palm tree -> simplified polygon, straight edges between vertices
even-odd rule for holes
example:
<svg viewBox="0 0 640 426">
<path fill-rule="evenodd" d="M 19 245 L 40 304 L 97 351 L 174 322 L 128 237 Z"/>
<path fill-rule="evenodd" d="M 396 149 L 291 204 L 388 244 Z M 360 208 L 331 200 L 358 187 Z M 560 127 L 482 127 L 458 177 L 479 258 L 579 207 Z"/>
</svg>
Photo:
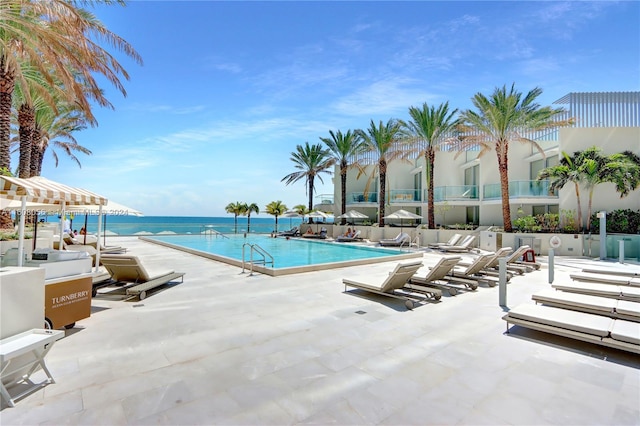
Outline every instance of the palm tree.
<svg viewBox="0 0 640 426">
<path fill-rule="evenodd" d="M 250 204 L 243 204 L 243 210 L 242 214 L 247 216 L 248 220 L 247 227 L 247 233 L 251 232 L 250 231 L 250 221 L 251 213 L 254 212 L 259 215 L 259 208 L 257 204 L 256 203 L 252 203 Z"/>
<path fill-rule="evenodd" d="M 225 208 L 226 213 L 234 214 L 234 233 L 237 234 L 237 219 L 239 215 L 244 214 L 244 209 L 246 205 L 240 202 L 237 202 L 233 203 L 229 203 Z"/>
<path fill-rule="evenodd" d="M 308 194 L 308 208 L 310 212 L 313 208 L 314 181 L 316 177 L 323 183 L 321 173 L 332 174 L 328 169 L 332 166 L 333 161 L 328 150 L 324 149 L 321 144 L 316 144 L 312 145 L 305 141 L 305 145 L 297 145 L 296 151 L 291 153 L 291 160 L 299 171 L 288 174 L 282 180 L 288 185 L 305 178 L 305 187 Z"/>
<path fill-rule="evenodd" d="M 447 138 L 451 136 L 452 131 L 458 126 L 458 120 L 454 118 L 458 110 L 449 111 L 449 103 L 440 104 L 437 109 L 433 105 L 430 107 L 424 102 L 421 109 L 413 106 L 408 109 L 412 120 L 407 123 L 402 123 L 405 131 L 413 142 L 415 149 L 408 152 L 417 152 L 419 156 L 424 156 L 426 167 L 426 177 L 428 192 L 428 225 L 429 229 L 435 229 L 434 200 L 434 186 L 433 182 L 436 150 L 437 145 L 442 142 Z"/>
<path fill-rule="evenodd" d="M 390 118 L 385 125 L 381 120 L 377 126 L 371 119 L 370 126 L 366 131 L 358 130 L 359 135 L 360 135 L 367 150 L 375 153 L 378 159 L 377 166 L 377 172 L 380 178 L 379 211 L 379 226 L 384 226 L 385 207 L 386 195 L 386 177 L 388 164 L 394 160 L 402 157 L 403 153 L 400 149 L 394 148 L 394 142 L 397 142 L 401 135 L 402 127 L 401 122 Z M 369 177 L 366 192 L 374 177 L 373 175 Z"/>
<path fill-rule="evenodd" d="M 278 217 L 284 214 L 287 210 L 287 206 L 279 200 L 273 201 L 266 205 L 265 208 L 266 213 L 270 214 L 275 216 L 275 232 L 278 232 Z"/>
<path fill-rule="evenodd" d="M 356 132 L 349 130 L 344 134 L 339 130 L 335 133 L 329 130 L 330 138 L 325 138 L 321 137 L 320 140 L 325 143 L 329 150 L 333 155 L 333 161 L 338 164 L 340 168 L 341 184 L 341 214 L 346 214 L 346 192 L 347 172 L 349 167 L 361 167 L 357 161 L 357 156 L 363 149 L 363 147 L 360 135 Z M 342 224 L 346 224 L 346 219 L 342 219 Z M 350 160 L 355 162 L 349 164 Z"/>
<path fill-rule="evenodd" d="M 101 47 L 95 40 L 100 40 L 123 52 L 138 63 L 142 63 L 140 56 L 127 42 L 110 31 L 88 11 L 76 7 L 78 3 L 65 0 L 32 1 L 12 0 L 3 0 L 0 24 L 0 167 L 10 168 L 10 130 L 12 95 L 16 85 L 22 85 L 25 92 L 29 81 L 24 67 L 38 72 L 52 87 L 57 80 L 64 88 L 70 102 L 74 102 L 93 120 L 90 100 L 101 106 L 110 106 L 93 76 L 100 73 L 125 96 L 126 92 L 119 78 L 129 79 L 127 72 L 109 52 Z M 125 3 L 121 1 L 105 0 L 104 3 Z"/>
<path fill-rule="evenodd" d="M 504 228 L 505 232 L 512 232 L 511 214 L 509 200 L 508 156 L 509 142 L 514 141 L 531 144 L 544 155 L 542 148 L 533 140 L 525 135 L 529 132 L 551 129 L 571 124 L 573 120 L 558 120 L 557 117 L 566 111 L 562 108 L 542 107 L 534 101 L 543 91 L 537 87 L 529 91 L 523 98 L 522 93 L 516 91 L 514 83 L 508 91 L 506 85 L 501 88 L 496 88 L 490 98 L 480 93 L 475 94 L 471 101 L 478 111 L 465 110 L 461 114 L 461 118 L 465 125 L 470 127 L 472 132 L 465 137 L 465 143 L 479 145 L 481 149 L 480 155 L 492 149 L 496 151 L 500 176 L 501 193 Z"/>
<path fill-rule="evenodd" d="M 575 191 L 577 203 L 578 225 L 581 231 L 583 228 L 583 223 L 581 203 L 580 192 L 580 183 L 582 179 L 579 167 L 571 156 L 567 153 L 563 151 L 562 154 L 563 157 L 558 165 L 545 168 L 539 172 L 537 179 L 540 180 L 550 180 L 550 190 L 555 192 L 562 188 L 569 183 L 573 183 Z"/>
<path fill-rule="evenodd" d="M 293 207 L 293 210 L 297 212 L 300 216 L 304 216 L 308 215 L 311 211 L 308 207 L 302 204 L 300 204 Z"/>
</svg>

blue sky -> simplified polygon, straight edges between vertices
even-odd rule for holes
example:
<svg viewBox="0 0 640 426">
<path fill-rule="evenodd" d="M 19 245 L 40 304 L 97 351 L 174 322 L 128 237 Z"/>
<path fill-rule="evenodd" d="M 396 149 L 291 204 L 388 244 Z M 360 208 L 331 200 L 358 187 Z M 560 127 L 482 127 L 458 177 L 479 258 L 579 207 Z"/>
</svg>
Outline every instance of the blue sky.
<svg viewBox="0 0 640 426">
<path fill-rule="evenodd" d="M 132 1 L 125 7 L 101 7 L 93 11 L 108 28 L 132 44 L 145 60 L 141 67 L 121 54 L 115 54 L 130 74 L 126 99 L 105 82 L 106 93 L 116 110 L 96 109 L 99 126 L 76 134 L 79 143 L 92 150 L 93 155 L 80 157 L 82 169 L 63 156 L 57 169 L 49 155 L 44 163 L 43 176 L 74 186 L 83 187 L 151 215 L 194 216 L 227 216 L 223 208 L 232 201 L 254 202 L 261 206 L 278 199 L 290 206 L 307 203 L 304 181 L 286 187 L 280 179 L 295 170 L 289 156 L 297 144 L 316 143 L 330 131 L 366 128 L 371 120 L 408 119 L 407 107 L 449 101 L 452 108 L 472 108 L 470 98 L 478 91 L 489 95 L 495 87 L 513 83 L 523 93 L 539 85 L 544 91 L 539 102 L 546 106 L 571 91 L 640 91 L 640 2 L 302 2 Z M 334 192 L 331 175 L 317 185 L 317 194 Z"/>
</svg>

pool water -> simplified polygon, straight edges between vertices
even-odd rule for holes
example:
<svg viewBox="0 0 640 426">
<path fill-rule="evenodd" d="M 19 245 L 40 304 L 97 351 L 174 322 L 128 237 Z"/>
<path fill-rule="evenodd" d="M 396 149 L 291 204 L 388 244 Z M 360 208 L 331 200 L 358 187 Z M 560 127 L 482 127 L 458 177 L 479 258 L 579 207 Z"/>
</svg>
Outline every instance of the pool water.
<svg viewBox="0 0 640 426">
<path fill-rule="evenodd" d="M 213 255 L 215 259 L 225 261 L 225 258 L 236 262 L 227 262 L 237 264 L 243 261 L 243 245 L 245 253 L 245 261 L 249 261 L 251 251 L 249 245 L 256 244 L 272 256 L 274 260 L 272 269 L 276 270 L 290 268 L 314 266 L 311 270 L 326 269 L 316 267 L 320 265 L 335 266 L 346 266 L 341 264 L 345 262 L 366 261 L 370 262 L 358 262 L 358 264 L 393 260 L 397 258 L 415 257 L 396 249 L 379 248 L 347 243 L 338 243 L 297 238 L 287 239 L 283 237 L 274 238 L 264 235 L 248 235 L 245 239 L 243 235 L 214 236 L 192 235 L 167 235 L 163 236 L 144 237 L 143 239 L 152 242 L 156 242 L 176 248 L 185 248 L 189 251 Z M 263 258 L 254 253 L 254 260 Z M 267 267 L 271 268 L 271 264 L 266 264 Z"/>
</svg>

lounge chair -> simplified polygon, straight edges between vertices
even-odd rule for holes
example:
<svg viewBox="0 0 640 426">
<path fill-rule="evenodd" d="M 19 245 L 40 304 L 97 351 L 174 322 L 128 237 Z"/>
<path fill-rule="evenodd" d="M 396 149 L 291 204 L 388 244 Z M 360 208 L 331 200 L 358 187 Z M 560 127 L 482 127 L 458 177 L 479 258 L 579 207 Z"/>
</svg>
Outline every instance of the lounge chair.
<svg viewBox="0 0 640 426">
<path fill-rule="evenodd" d="M 476 240 L 476 236 L 472 235 L 467 235 L 460 244 L 452 245 L 444 245 L 437 248 L 442 251 L 449 252 L 468 252 L 472 250 L 471 244 Z"/>
<path fill-rule="evenodd" d="M 493 288 L 498 282 L 498 278 L 486 273 L 486 269 L 491 262 L 495 259 L 496 255 L 495 253 L 488 253 L 486 254 L 482 254 L 476 257 L 472 263 L 468 263 L 466 267 L 461 267 L 460 263 L 456 264 L 454 268 L 449 272 L 450 276 L 460 278 L 476 280 L 479 284 L 481 282 Z"/>
<path fill-rule="evenodd" d="M 462 239 L 462 235 L 455 233 L 447 242 L 441 243 L 442 242 L 428 244 L 428 247 L 436 249 L 442 246 L 452 246 L 457 244 Z"/>
<path fill-rule="evenodd" d="M 479 273 L 486 276 L 495 278 L 499 277 L 499 260 L 510 255 L 512 251 L 512 247 L 504 247 L 499 249 L 494 253 L 489 253 L 490 257 L 487 261 L 485 266 Z M 506 275 L 507 281 L 510 281 L 513 276 L 513 270 L 511 272 L 507 266 L 507 271 Z M 457 266 L 462 267 L 470 267 L 473 263 L 465 262 L 460 262 Z"/>
<path fill-rule="evenodd" d="M 299 228 L 296 226 L 287 231 L 283 231 L 276 234 L 278 236 L 287 236 L 291 237 L 298 236 L 300 233 Z"/>
<path fill-rule="evenodd" d="M 353 242 L 360 241 L 363 239 L 359 236 L 361 235 L 361 230 L 357 230 L 351 237 L 342 235 L 338 237 L 337 237 L 335 241 L 340 242 Z"/>
<path fill-rule="evenodd" d="M 635 286 L 640 287 L 640 277 L 620 275 L 605 274 L 595 273 L 584 272 L 580 273 L 573 273 L 569 275 L 573 280 L 585 282 L 589 282 L 607 284 L 618 285 Z"/>
<path fill-rule="evenodd" d="M 621 286 L 609 284 L 582 282 L 557 282 L 551 285 L 554 288 L 561 291 L 606 297 L 622 300 L 626 300 L 640 302 L 640 288 L 629 286 Z"/>
<path fill-rule="evenodd" d="M 455 295 L 461 289 L 455 284 L 460 284 L 472 290 L 477 289 L 478 285 L 477 281 L 470 279 L 466 279 L 450 275 L 453 268 L 457 265 L 461 258 L 458 256 L 443 256 L 433 267 L 429 268 L 429 272 L 423 277 L 416 274 L 411 278 L 411 283 L 447 290 L 451 295 Z"/>
<path fill-rule="evenodd" d="M 155 272 L 153 275 L 147 272 L 137 256 L 129 255 L 106 255 L 101 257 L 102 264 L 109 273 L 114 281 L 118 282 L 131 283 L 126 288 L 126 294 L 130 296 L 138 296 L 141 301 L 146 297 L 147 291 L 180 278 L 182 283 L 185 273 L 177 272 L 170 270 Z"/>
<path fill-rule="evenodd" d="M 583 268 L 582 271 L 584 273 L 590 273 L 601 274 L 621 276 L 636 277 L 640 277 L 640 271 L 626 270 L 599 269 L 595 268 Z"/>
<path fill-rule="evenodd" d="M 381 246 L 396 247 L 405 245 L 408 246 L 411 240 L 409 234 L 402 232 L 393 239 L 382 239 L 378 242 Z"/>
<path fill-rule="evenodd" d="M 525 304 L 513 308 L 503 318 L 507 323 L 507 334 L 511 324 L 579 340 L 640 354 L 640 323 L 618 319 L 613 319 L 608 317 L 553 307 L 530 304 Z"/>
<path fill-rule="evenodd" d="M 617 319 L 622 319 L 636 322 L 640 322 L 640 303 L 630 301 L 613 299 L 605 297 L 566 292 L 548 289 L 532 295 L 532 299 L 537 303 L 572 310 L 606 316 Z"/>
<path fill-rule="evenodd" d="M 431 297 L 437 300 L 441 299 L 441 292 L 419 286 L 411 286 L 408 282 L 418 269 L 423 265 L 421 261 L 415 261 L 397 264 L 393 271 L 389 273 L 381 283 L 374 283 L 379 277 L 371 277 L 365 281 L 363 280 L 343 279 L 346 293 L 347 287 L 357 288 L 365 291 L 398 299 L 405 301 L 405 306 L 410 310 L 414 308 L 415 304 L 424 300 L 426 296 Z M 420 295 L 416 297 L 416 292 Z"/>
<path fill-rule="evenodd" d="M 531 272 L 535 269 L 533 265 L 527 265 L 522 263 L 521 259 L 523 256 L 530 248 L 528 245 L 524 245 L 517 248 L 511 255 L 507 256 L 506 262 L 507 264 L 507 269 L 513 272 L 515 272 L 521 275 L 527 272 Z"/>
</svg>

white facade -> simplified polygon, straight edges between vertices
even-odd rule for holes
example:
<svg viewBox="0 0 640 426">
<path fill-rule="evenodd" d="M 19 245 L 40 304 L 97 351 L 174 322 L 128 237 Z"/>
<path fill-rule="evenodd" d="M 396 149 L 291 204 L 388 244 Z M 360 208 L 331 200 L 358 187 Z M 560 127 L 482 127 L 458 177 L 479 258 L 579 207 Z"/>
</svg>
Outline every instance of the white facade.
<svg viewBox="0 0 640 426">
<path fill-rule="evenodd" d="M 574 187 L 570 183 L 556 194 L 549 193 L 548 183 L 535 181 L 541 168 L 558 164 L 563 150 L 570 155 L 577 151 L 597 146 L 607 155 L 628 150 L 640 156 L 640 92 L 625 93 L 572 93 L 562 98 L 558 103 L 570 104 L 568 114 L 578 120 L 575 126 L 561 129 L 552 135 L 546 135 L 537 140 L 545 154 L 542 154 L 530 144 L 509 143 L 509 173 L 512 220 L 517 218 L 519 213 L 525 215 L 576 209 L 577 205 Z M 457 152 L 437 151 L 434 172 L 435 218 L 437 224 L 502 225 L 502 217 L 498 165 L 495 151 L 490 151 L 478 158 L 478 151 Z M 409 210 L 427 218 L 427 198 L 424 156 L 408 164 L 397 160 L 388 164 L 385 215 L 400 209 Z M 357 170 L 349 170 L 347 185 L 347 210 L 356 209 L 368 215 L 373 223 L 377 221 L 379 183 L 376 179 L 365 194 L 368 177 L 375 169 L 375 165 L 367 168 L 367 175 L 357 179 Z M 621 200 L 613 184 L 600 184 L 594 191 L 592 213 L 602 210 L 609 211 L 620 209 L 640 210 L 640 188 Z M 339 216 L 341 201 L 340 178 L 334 178 L 334 213 Z M 584 219 L 586 224 L 588 196 L 586 189 L 581 188 L 581 200 Z"/>
</svg>

